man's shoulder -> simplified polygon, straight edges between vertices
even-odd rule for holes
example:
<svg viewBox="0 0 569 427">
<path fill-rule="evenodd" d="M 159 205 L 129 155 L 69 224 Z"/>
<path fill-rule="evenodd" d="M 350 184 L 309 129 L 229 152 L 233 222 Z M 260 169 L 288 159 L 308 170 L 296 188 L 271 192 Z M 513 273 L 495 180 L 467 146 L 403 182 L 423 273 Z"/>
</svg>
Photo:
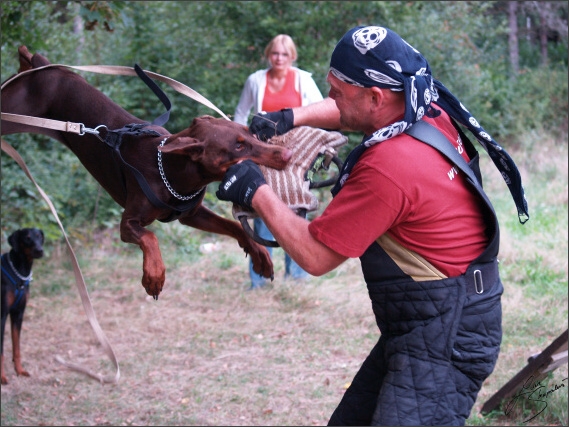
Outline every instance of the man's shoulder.
<svg viewBox="0 0 569 427">
<path fill-rule="evenodd" d="M 381 170 L 397 170 L 402 174 L 408 174 L 415 175 L 420 174 L 434 162 L 440 162 L 440 154 L 430 146 L 406 134 L 400 134 L 390 139 L 377 144 L 367 149 L 362 156 L 361 160 L 376 169 Z"/>
</svg>

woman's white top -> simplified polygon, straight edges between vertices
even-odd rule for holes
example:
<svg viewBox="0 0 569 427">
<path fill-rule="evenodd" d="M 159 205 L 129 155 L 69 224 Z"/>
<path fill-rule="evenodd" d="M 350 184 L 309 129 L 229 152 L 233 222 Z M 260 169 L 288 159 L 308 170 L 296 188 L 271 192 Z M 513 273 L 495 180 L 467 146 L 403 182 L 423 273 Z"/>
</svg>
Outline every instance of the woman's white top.
<svg viewBox="0 0 569 427">
<path fill-rule="evenodd" d="M 249 114 L 253 108 L 253 116 L 262 110 L 263 97 L 265 92 L 267 78 L 266 77 L 268 69 L 259 70 L 251 74 L 247 79 L 241 94 L 240 99 L 234 114 L 234 121 L 244 125 L 248 125 Z M 315 82 L 311 76 L 313 74 L 295 67 L 291 67 L 295 72 L 295 89 L 300 92 L 301 96 L 302 106 L 321 101 L 323 97 Z"/>
</svg>

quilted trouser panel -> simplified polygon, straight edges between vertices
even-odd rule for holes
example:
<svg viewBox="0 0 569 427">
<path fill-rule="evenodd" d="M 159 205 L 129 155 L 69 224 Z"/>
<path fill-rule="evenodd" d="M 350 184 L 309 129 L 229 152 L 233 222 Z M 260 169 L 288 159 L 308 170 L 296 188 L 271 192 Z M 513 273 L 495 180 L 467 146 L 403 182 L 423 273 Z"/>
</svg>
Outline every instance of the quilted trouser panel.
<svg viewBox="0 0 569 427">
<path fill-rule="evenodd" d="M 498 358 L 502 336 L 502 317 L 501 296 L 503 292 L 502 282 L 498 280 L 490 290 L 481 295 L 475 294 L 469 296 L 466 300 L 453 348 L 452 361 L 453 369 L 457 391 L 457 402 L 455 408 L 456 413 L 463 421 L 470 415 L 470 411 L 476 400 L 479 391 L 484 381 L 493 371 Z M 438 423 L 439 425 L 448 424 L 441 419 Z"/>
<path fill-rule="evenodd" d="M 440 425 L 441 414 L 454 415 L 456 391 L 451 360 L 453 344 L 459 327 L 466 291 L 461 281 L 455 278 L 423 282 L 410 281 L 388 284 L 368 284 L 373 309 L 385 341 L 384 361 L 387 369 L 378 397 L 377 404 L 372 420 L 372 425 Z M 454 419 L 446 424 L 457 424 Z"/>
<path fill-rule="evenodd" d="M 441 281 L 427 282 L 406 281 L 395 284 L 368 284 L 373 309 L 382 333 L 381 338 L 360 369 L 330 420 L 331 425 L 425 425 L 424 420 L 432 418 L 441 403 L 433 394 L 444 396 L 450 383 L 447 377 L 452 351 L 452 340 L 458 328 L 458 321 L 465 295 L 464 287 L 459 284 L 456 279 L 446 279 Z"/>
<path fill-rule="evenodd" d="M 482 383 L 491 373 L 497 360 L 501 338 L 501 310 L 500 297 L 503 286 L 498 282 L 488 293 L 466 297 L 462 280 L 456 278 L 432 282 L 414 282 L 369 286 L 375 314 L 383 332 L 379 341 L 363 364 L 330 420 L 328 425 L 463 425 L 470 412 Z"/>
<path fill-rule="evenodd" d="M 329 420 L 328 425 L 339 426 L 360 426 L 371 425 L 373 414 L 376 408 L 380 388 L 384 377 L 387 372 L 383 357 L 384 349 L 384 338 L 380 337 L 379 341 L 364 362 L 354 378 L 350 386 L 346 391 L 340 403 Z"/>
</svg>

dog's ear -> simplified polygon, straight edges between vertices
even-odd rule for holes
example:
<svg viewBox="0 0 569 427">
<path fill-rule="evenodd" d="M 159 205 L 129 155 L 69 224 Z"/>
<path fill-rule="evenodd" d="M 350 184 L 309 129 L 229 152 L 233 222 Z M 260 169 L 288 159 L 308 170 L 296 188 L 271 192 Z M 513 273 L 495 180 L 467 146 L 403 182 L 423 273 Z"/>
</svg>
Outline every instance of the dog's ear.
<svg viewBox="0 0 569 427">
<path fill-rule="evenodd" d="M 203 115 L 194 118 L 190 127 L 199 125 L 200 122 L 209 122 L 215 119 L 213 116 L 209 115 Z"/>
<path fill-rule="evenodd" d="M 200 161 L 205 149 L 204 143 L 194 138 L 186 137 L 179 137 L 169 142 L 162 147 L 159 147 L 159 150 L 164 153 L 183 155 L 191 158 L 192 161 L 196 162 Z"/>
<path fill-rule="evenodd" d="M 42 229 L 38 229 L 39 232 L 41 236 L 41 240 L 42 246 L 45 241 L 45 238 L 44 233 Z"/>
<path fill-rule="evenodd" d="M 8 241 L 9 245 L 15 250 L 18 251 L 19 241 L 20 241 L 19 236 L 21 230 L 16 230 L 9 236 Z"/>
</svg>

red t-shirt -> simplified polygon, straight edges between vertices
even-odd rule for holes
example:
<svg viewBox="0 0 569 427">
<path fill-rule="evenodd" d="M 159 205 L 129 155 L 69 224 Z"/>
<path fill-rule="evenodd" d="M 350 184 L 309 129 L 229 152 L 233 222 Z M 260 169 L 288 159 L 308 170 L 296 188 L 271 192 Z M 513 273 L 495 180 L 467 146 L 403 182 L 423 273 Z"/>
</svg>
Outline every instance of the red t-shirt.
<svg viewBox="0 0 569 427">
<path fill-rule="evenodd" d="M 374 241 L 386 233 L 404 247 L 420 255 L 449 277 L 464 273 L 470 262 L 483 252 L 488 243 L 482 213 L 482 201 L 466 180 L 464 174 L 434 148 L 406 134 L 402 134 L 366 149 L 357 162 L 343 187 L 320 216 L 310 223 L 309 230 L 316 239 L 338 253 L 348 257 L 360 257 Z M 457 132 L 443 110 L 437 119 L 423 118 L 428 122 L 436 126 L 459 150 L 468 162 L 468 157 Z"/>
<path fill-rule="evenodd" d="M 262 110 L 268 112 L 280 111 L 281 109 L 298 107 L 302 104 L 300 92 L 295 89 L 295 81 L 296 73 L 291 68 L 287 73 L 284 87 L 278 92 L 273 92 L 269 89 L 268 80 L 268 72 L 266 77 L 267 81 L 263 98 Z"/>
</svg>

